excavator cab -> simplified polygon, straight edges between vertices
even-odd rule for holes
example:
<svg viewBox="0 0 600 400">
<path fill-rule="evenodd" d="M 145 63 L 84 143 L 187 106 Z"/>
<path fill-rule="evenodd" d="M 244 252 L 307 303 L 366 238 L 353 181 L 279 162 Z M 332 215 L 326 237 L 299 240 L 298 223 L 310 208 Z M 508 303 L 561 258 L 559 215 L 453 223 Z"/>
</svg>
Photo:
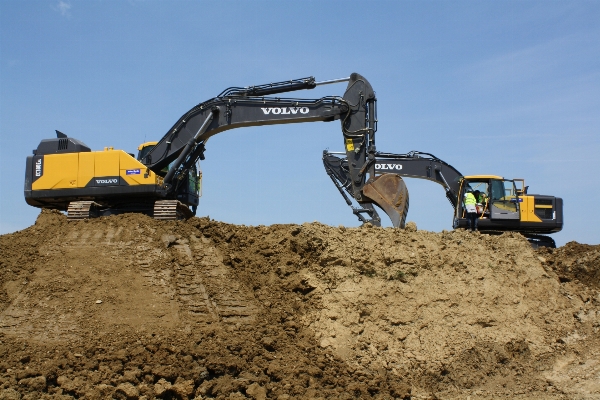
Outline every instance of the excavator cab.
<svg viewBox="0 0 600 400">
<path fill-rule="evenodd" d="M 481 230 L 506 230 L 507 227 L 515 228 L 519 224 L 521 215 L 520 204 L 522 200 L 521 196 L 525 193 L 524 180 L 519 180 L 524 184 L 518 190 L 515 184 L 515 180 L 505 179 L 499 176 L 485 175 L 480 176 L 466 176 L 461 180 L 459 195 L 460 200 L 456 207 L 454 224 L 455 228 L 467 226 L 466 213 L 464 205 L 464 196 L 469 191 L 474 193 L 477 201 L 477 208 L 479 221 L 478 225 Z"/>
<path fill-rule="evenodd" d="M 485 194 L 486 201 L 478 215 L 478 230 L 491 232 L 512 231 L 522 233 L 534 247 L 556 247 L 554 240 L 544 234 L 559 232 L 563 226 L 563 202 L 561 198 L 553 196 L 534 194 L 529 194 L 524 179 L 505 179 L 499 176 L 483 175 L 479 176 L 464 176 L 460 181 L 459 200 L 456 205 L 453 224 L 453 228 L 465 228 L 467 223 L 463 198 L 467 191 L 479 191 Z"/>
<path fill-rule="evenodd" d="M 152 142 L 147 142 L 143 143 L 138 146 L 138 154 L 137 159 L 138 161 L 142 161 L 146 155 L 159 143 L 156 141 L 150 141 Z"/>
</svg>

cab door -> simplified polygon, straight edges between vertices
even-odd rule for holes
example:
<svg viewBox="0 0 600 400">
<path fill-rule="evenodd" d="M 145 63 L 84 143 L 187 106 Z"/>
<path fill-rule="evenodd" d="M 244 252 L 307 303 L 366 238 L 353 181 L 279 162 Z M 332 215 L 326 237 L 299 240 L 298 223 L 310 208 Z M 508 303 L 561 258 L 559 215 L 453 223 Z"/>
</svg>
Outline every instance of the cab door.
<svg viewBox="0 0 600 400">
<path fill-rule="evenodd" d="M 519 220 L 520 218 L 520 199 L 515 188 L 514 181 L 510 180 L 505 180 L 493 179 L 490 183 L 490 203 L 489 207 L 490 211 L 490 218 L 493 220 Z"/>
</svg>

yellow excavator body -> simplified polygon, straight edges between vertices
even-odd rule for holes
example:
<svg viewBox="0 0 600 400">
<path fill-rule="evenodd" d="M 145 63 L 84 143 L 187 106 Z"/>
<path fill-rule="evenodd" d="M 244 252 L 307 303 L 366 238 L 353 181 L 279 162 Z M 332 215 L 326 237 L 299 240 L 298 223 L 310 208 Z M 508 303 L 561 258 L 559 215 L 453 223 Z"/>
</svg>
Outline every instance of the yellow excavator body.
<svg viewBox="0 0 600 400">
<path fill-rule="evenodd" d="M 114 182 L 129 186 L 146 185 L 156 185 L 161 183 L 162 178 L 153 172 L 129 154 L 122 150 L 115 150 L 111 148 L 107 148 L 103 151 L 82 152 L 76 153 L 52 154 L 44 155 L 42 162 L 44 170 L 44 174 L 32 183 L 32 190 L 48 190 L 81 188 L 100 185 L 107 182 Z"/>
</svg>

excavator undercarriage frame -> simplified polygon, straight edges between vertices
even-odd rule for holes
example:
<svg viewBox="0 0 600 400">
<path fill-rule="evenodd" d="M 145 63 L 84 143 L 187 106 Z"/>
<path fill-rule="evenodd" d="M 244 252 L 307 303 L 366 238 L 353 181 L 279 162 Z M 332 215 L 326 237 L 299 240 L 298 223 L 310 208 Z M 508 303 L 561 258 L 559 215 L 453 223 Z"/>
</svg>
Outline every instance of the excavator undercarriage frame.
<svg viewBox="0 0 600 400">
<path fill-rule="evenodd" d="M 190 218 L 194 215 L 192 210 L 180 201 L 176 200 L 158 200 L 153 202 L 133 204 L 126 204 L 119 207 L 108 207 L 93 201 L 73 201 L 69 203 L 67 210 L 67 220 L 74 221 L 105 216 L 121 214 L 131 212 L 142 213 L 151 216 L 155 219 L 162 220 L 169 220 L 186 219 Z"/>
</svg>

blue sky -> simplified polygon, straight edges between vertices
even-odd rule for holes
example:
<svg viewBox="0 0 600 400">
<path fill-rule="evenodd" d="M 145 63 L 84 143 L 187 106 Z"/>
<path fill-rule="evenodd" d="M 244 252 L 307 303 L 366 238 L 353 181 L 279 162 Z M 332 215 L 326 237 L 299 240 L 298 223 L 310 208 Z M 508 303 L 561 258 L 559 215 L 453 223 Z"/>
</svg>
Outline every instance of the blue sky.
<svg viewBox="0 0 600 400">
<path fill-rule="evenodd" d="M 417 150 L 435 154 L 465 174 L 492 174 L 525 179 L 531 193 L 549 194 L 564 198 L 565 228 L 553 236 L 559 245 L 572 241 L 600 244 L 599 216 L 588 203 L 600 197 L 600 180 L 594 169 L 600 142 L 600 1 L 57 1 L 43 1 L 0 1 L 0 234 L 22 229 L 32 224 L 40 211 L 25 204 L 22 189 L 26 156 L 57 129 L 97 150 L 110 146 L 133 153 L 141 142 L 160 139 L 184 112 L 231 86 L 247 86 L 315 75 L 317 80 L 340 78 L 357 72 L 368 78 L 377 93 L 379 128 L 376 139 L 378 151 L 402 153 Z M 225 132 L 210 139 L 202 166 L 204 181 L 199 215 L 230 223 L 252 225 L 319 221 L 331 225 L 358 226 L 358 222 L 322 169 L 322 149 L 343 150 L 343 141 L 338 122 L 248 128 Z M 452 211 L 441 186 L 425 181 L 407 180 L 411 201 L 408 219 L 416 222 L 419 228 L 436 231 L 451 229 Z M 308 98 L 344 94 L 344 83 L 292 94 Z"/>
</svg>

